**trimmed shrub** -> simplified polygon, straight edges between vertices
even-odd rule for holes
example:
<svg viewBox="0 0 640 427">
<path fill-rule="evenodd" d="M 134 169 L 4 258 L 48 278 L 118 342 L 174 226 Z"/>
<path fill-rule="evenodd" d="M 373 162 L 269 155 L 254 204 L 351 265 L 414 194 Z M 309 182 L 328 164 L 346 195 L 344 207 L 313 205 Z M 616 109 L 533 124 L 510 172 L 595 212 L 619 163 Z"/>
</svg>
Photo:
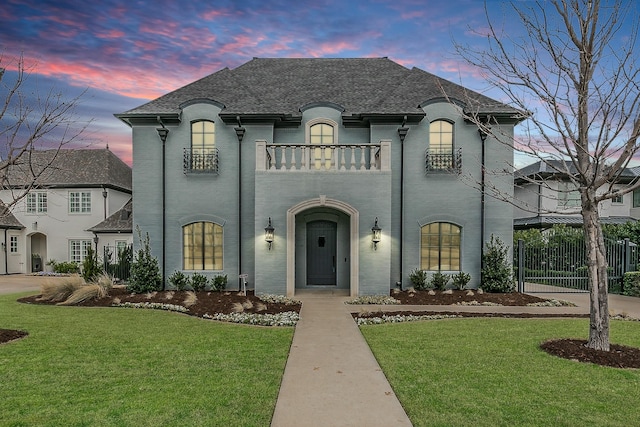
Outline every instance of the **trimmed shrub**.
<svg viewBox="0 0 640 427">
<path fill-rule="evenodd" d="M 176 270 L 173 274 L 169 276 L 168 281 L 176 290 L 180 291 L 184 291 L 188 287 L 189 283 L 189 278 L 181 271 Z"/>
<path fill-rule="evenodd" d="M 430 286 L 436 290 L 444 290 L 450 278 L 450 275 L 446 274 L 444 274 L 438 271 L 433 274 L 430 281 Z"/>
<path fill-rule="evenodd" d="M 190 280 L 193 291 L 197 292 L 205 290 L 206 284 L 207 286 L 208 281 L 207 277 L 199 273 L 195 273 L 191 276 L 191 280 Z"/>
<path fill-rule="evenodd" d="M 211 281 L 211 288 L 216 291 L 221 291 L 225 289 L 228 281 L 228 279 L 227 275 L 219 275 L 214 277 Z"/>
<path fill-rule="evenodd" d="M 141 230 L 137 228 L 138 235 L 140 240 L 141 247 L 137 252 L 134 260 L 131 266 L 131 274 L 127 290 L 134 293 L 146 293 L 160 290 L 162 283 L 162 277 L 160 274 L 158 260 L 151 255 L 151 250 L 149 240 L 149 234 L 147 233 L 144 241 L 141 236 Z"/>
<path fill-rule="evenodd" d="M 640 274 L 639 270 L 634 272 L 628 272 L 624 274 L 623 282 L 624 290 L 623 294 L 629 296 L 640 297 Z"/>
<path fill-rule="evenodd" d="M 50 260 L 47 264 L 52 266 L 54 273 L 65 274 L 75 274 L 80 273 L 80 269 L 77 263 L 73 262 L 57 262 L 54 260 Z"/>
<path fill-rule="evenodd" d="M 416 268 L 409 273 L 409 278 L 413 286 L 416 290 L 422 290 L 426 289 L 427 285 L 427 273 L 420 269 Z"/>
<path fill-rule="evenodd" d="M 490 242 L 487 243 L 485 252 L 483 255 L 483 262 L 484 266 L 482 270 L 481 283 L 481 287 L 484 291 L 491 292 L 513 292 L 515 289 L 514 279 L 508 255 L 508 248 L 501 240 L 492 235 Z"/>
<path fill-rule="evenodd" d="M 453 284 L 457 289 L 461 290 L 465 289 L 465 288 L 471 279 L 471 275 L 462 271 L 459 272 L 459 273 L 452 275 L 452 278 Z"/>
</svg>

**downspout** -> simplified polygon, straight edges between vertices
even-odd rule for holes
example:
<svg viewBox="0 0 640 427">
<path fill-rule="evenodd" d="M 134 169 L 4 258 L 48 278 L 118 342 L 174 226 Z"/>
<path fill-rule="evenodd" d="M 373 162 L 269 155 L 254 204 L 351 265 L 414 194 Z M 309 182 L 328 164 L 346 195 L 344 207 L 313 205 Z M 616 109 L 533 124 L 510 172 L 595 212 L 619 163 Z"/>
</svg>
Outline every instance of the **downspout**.
<svg viewBox="0 0 640 427">
<path fill-rule="evenodd" d="M 400 269 L 399 274 L 399 279 L 396 283 L 402 292 L 403 272 L 403 239 L 404 211 L 404 142 L 409 129 L 409 128 L 405 126 L 407 118 L 405 115 L 401 127 L 397 129 L 400 139 L 401 145 L 400 168 L 400 217 L 399 240 L 399 265 Z"/>
<path fill-rule="evenodd" d="M 234 128 L 238 141 L 238 165 L 237 169 L 238 173 L 238 222 L 237 220 L 238 228 L 238 278 L 242 273 L 243 270 L 242 259 L 243 261 L 242 252 L 243 245 L 242 244 L 242 166 L 241 145 L 246 129 L 242 127 L 240 119 L 238 115 L 236 118 L 238 126 Z M 241 284 L 239 279 L 238 282 L 238 292 L 241 292 Z"/>
<path fill-rule="evenodd" d="M 4 275 L 8 275 L 8 257 L 7 238 L 7 228 L 5 228 L 4 231 L 4 251 L 5 271 Z"/>
<path fill-rule="evenodd" d="M 166 251 L 166 182 L 165 171 L 166 161 L 165 157 L 166 147 L 166 141 L 169 131 L 165 126 L 160 117 L 158 115 L 157 120 L 162 127 L 156 129 L 162 142 L 162 165 L 161 169 L 162 179 L 162 236 L 162 290 L 165 291 Z"/>
<path fill-rule="evenodd" d="M 481 271 L 484 270 L 484 257 L 485 235 L 485 191 L 486 169 L 485 160 L 486 162 L 485 153 L 485 142 L 487 138 L 488 134 L 486 130 L 480 127 L 478 130 L 481 140 L 481 207 L 480 230 L 480 239 Z"/>
</svg>

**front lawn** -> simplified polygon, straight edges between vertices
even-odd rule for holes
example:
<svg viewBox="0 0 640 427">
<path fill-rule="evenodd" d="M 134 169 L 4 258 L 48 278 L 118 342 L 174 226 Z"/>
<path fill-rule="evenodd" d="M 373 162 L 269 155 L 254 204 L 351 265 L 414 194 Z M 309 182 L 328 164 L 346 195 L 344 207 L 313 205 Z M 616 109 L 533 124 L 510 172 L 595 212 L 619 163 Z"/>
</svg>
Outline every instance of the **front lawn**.
<svg viewBox="0 0 640 427">
<path fill-rule="evenodd" d="M 640 371 L 611 368 L 579 363 L 550 356 L 538 348 L 540 342 L 554 338 L 587 338 L 589 320 L 466 318 L 368 326 L 361 327 L 363 333 L 414 426 L 583 426 L 587 425 L 610 426 L 640 425 L 638 402 L 640 395 Z M 640 348 L 640 322 L 611 321 L 611 342 Z"/>
<path fill-rule="evenodd" d="M 16 303 L 17 295 L 1 295 L 0 300 L 0 328 L 24 330 L 30 334 L 24 339 L 0 345 L 0 424 L 52 426 L 63 425 L 126 425 L 147 426 L 170 425 L 208 426 L 258 426 L 269 425 L 275 405 L 294 330 L 290 328 L 253 327 L 215 322 L 169 312 L 118 308 L 93 308 L 29 305 Z"/>
</svg>

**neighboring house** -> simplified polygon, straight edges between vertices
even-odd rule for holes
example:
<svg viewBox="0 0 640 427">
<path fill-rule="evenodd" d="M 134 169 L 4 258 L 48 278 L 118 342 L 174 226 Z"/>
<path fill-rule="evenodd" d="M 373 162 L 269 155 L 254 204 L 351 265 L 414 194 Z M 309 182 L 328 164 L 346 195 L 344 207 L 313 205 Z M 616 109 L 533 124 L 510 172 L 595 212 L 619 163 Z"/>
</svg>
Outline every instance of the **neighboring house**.
<svg viewBox="0 0 640 427">
<path fill-rule="evenodd" d="M 24 273 L 51 269 L 46 264 L 49 260 L 83 262 L 89 248 L 97 249 L 100 258 L 106 245 L 113 246 L 132 243 L 131 223 L 128 230 L 122 227 L 116 229 L 96 228 L 105 220 L 128 203 L 132 196 L 131 182 L 132 176 L 131 168 L 123 162 L 108 149 L 35 150 L 20 158 L 17 164 L 10 166 L 4 186 L 0 191 L 0 199 L 8 205 L 16 195 L 23 194 L 26 188 L 29 192 L 11 207 L 9 216 L 4 216 L 3 221 L 9 224 L 0 226 L 6 230 L 0 237 L 5 253 L 4 259 L 0 261 L 0 274 Z"/>
<path fill-rule="evenodd" d="M 575 186 L 566 174 L 560 173 L 566 167 L 558 160 L 549 160 L 545 162 L 540 161 L 517 170 L 514 177 L 514 199 L 517 205 L 527 205 L 514 207 L 514 229 L 543 228 L 549 228 L 556 224 L 563 224 L 573 226 L 582 226 L 582 218 L 579 212 L 581 204 L 580 194 Z M 640 218 L 640 190 L 600 202 L 600 216 L 603 224 L 622 224 Z M 617 182 L 613 184 L 613 188 L 619 188 L 639 178 L 636 170 L 628 168 L 621 173 Z M 570 171 L 575 169 L 571 166 Z"/>
<path fill-rule="evenodd" d="M 502 202 L 481 195 L 479 191 L 462 182 L 462 176 L 480 184 L 483 160 L 487 169 L 502 169 L 513 159 L 513 151 L 493 138 L 480 134 L 477 127 L 462 118 L 460 108 L 490 119 L 504 133 L 511 134 L 520 114 L 512 108 L 416 68 L 408 69 L 386 58 L 359 59 L 255 59 L 234 69 L 226 68 L 150 102 L 116 116 L 133 128 L 134 225 L 149 235 L 153 254 L 157 256 L 165 279 L 175 271 L 229 276 L 229 288 L 235 288 L 239 274 L 245 274 L 257 292 L 294 295 L 297 290 L 315 288 L 347 290 L 351 295 L 386 294 L 401 282 L 404 287 L 411 286 L 408 276 L 413 269 L 448 272 L 466 271 L 472 275 L 472 285 L 479 284 L 482 248 L 492 233 L 509 243 L 512 237 L 512 210 Z M 494 184 L 509 195 L 513 190 L 513 176 L 504 174 Z"/>
</svg>

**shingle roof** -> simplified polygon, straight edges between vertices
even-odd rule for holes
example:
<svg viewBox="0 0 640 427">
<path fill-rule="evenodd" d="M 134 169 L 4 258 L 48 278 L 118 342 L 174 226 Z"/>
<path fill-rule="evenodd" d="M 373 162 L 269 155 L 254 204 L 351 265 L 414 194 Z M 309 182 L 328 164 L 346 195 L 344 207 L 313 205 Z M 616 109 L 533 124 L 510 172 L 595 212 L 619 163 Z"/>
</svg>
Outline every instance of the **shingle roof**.
<svg viewBox="0 0 640 427">
<path fill-rule="evenodd" d="M 0 229 L 21 229 L 26 228 L 20 222 L 3 203 L 0 202 Z"/>
<path fill-rule="evenodd" d="M 518 218 L 514 219 L 514 228 L 518 229 L 535 228 L 547 228 L 557 224 L 562 224 L 572 226 L 582 226 L 583 220 L 581 216 L 536 216 L 538 217 L 522 218 Z M 636 221 L 636 218 L 624 216 L 622 217 L 612 216 L 610 217 L 601 217 L 601 222 L 604 224 L 624 224 L 631 221 Z"/>
<path fill-rule="evenodd" d="M 64 149 L 62 150 L 43 150 L 26 153 L 8 168 L 6 179 L 3 183 L 5 188 L 23 188 L 35 182 L 35 187 L 41 188 L 64 187 L 101 187 L 112 188 L 131 193 L 132 189 L 132 169 L 108 149 L 76 149 L 70 150 Z"/>
<path fill-rule="evenodd" d="M 132 211 L 132 199 L 128 199 L 130 200 L 119 210 L 97 225 L 86 230 L 97 234 L 102 233 L 132 233 L 133 228 Z"/>
<path fill-rule="evenodd" d="M 514 180 L 517 182 L 526 178 L 535 179 L 533 178 L 542 179 L 553 176 L 557 176 L 561 177 L 567 174 L 563 172 L 567 169 L 573 174 L 576 174 L 576 169 L 571 161 L 564 162 L 560 160 L 544 160 L 528 165 L 515 171 Z M 619 181 L 630 180 L 638 176 L 638 172 L 632 168 L 625 168 L 619 175 Z"/>
<path fill-rule="evenodd" d="M 468 106 L 479 112 L 512 115 L 518 115 L 518 110 L 431 74 L 418 68 L 408 69 L 386 58 L 325 58 L 256 58 L 234 69 L 226 68 L 124 113 L 115 115 L 123 120 L 140 116 L 168 113 L 179 114 L 182 104 L 196 99 L 209 99 L 224 106 L 221 114 L 233 118 L 237 115 L 277 115 L 300 116 L 300 109 L 307 105 L 324 102 L 336 104 L 344 108 L 344 115 L 374 114 L 389 115 L 424 115 L 420 105 L 435 99 L 443 99 L 443 88 L 450 98 L 474 104 Z"/>
</svg>

